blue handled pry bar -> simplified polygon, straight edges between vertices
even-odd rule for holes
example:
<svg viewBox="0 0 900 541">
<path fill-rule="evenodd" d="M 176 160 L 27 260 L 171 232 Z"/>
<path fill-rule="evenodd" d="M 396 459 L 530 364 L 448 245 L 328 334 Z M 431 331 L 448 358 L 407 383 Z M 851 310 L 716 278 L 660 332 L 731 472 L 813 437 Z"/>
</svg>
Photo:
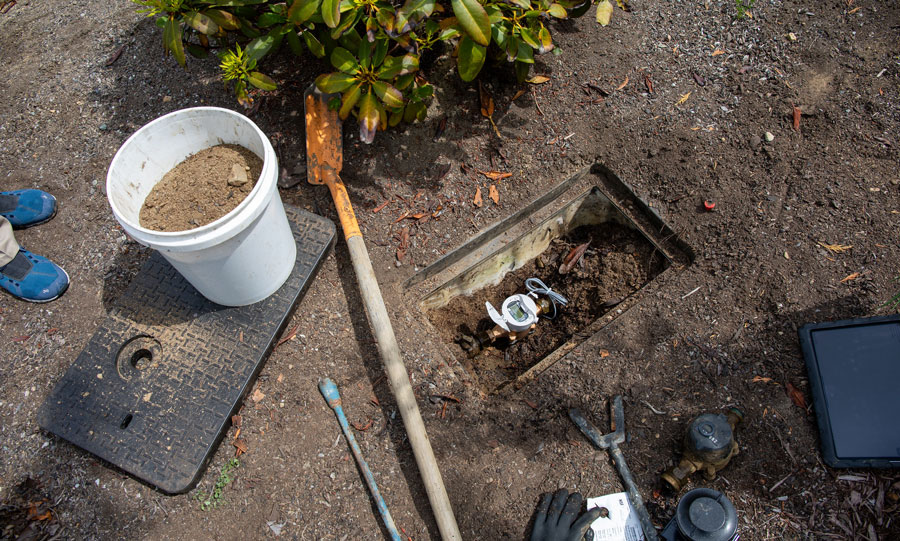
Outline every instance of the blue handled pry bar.
<svg viewBox="0 0 900 541">
<path fill-rule="evenodd" d="M 354 456 L 365 478 L 367 484 L 387 529 L 391 536 L 392 541 L 403 541 L 394 522 L 383 498 L 380 493 L 372 473 L 362 455 L 361 450 L 350 428 L 346 417 L 342 409 L 341 400 L 337 386 L 330 378 L 320 379 L 318 386 L 329 407 L 334 410 L 342 430 L 350 446 Z"/>
</svg>

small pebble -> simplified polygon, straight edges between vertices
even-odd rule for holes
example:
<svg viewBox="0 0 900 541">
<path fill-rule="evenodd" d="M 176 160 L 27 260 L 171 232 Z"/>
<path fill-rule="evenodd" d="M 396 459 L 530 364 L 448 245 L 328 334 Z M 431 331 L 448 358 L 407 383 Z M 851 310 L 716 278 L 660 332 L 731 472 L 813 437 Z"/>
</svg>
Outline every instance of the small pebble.
<svg viewBox="0 0 900 541">
<path fill-rule="evenodd" d="M 750 139 L 750 146 L 754 148 L 758 147 L 761 143 L 761 138 L 757 135 L 752 135 Z"/>
<path fill-rule="evenodd" d="M 764 136 L 766 141 L 768 142 L 772 142 L 775 138 L 775 137 L 772 133 L 767 131 Z"/>
</svg>

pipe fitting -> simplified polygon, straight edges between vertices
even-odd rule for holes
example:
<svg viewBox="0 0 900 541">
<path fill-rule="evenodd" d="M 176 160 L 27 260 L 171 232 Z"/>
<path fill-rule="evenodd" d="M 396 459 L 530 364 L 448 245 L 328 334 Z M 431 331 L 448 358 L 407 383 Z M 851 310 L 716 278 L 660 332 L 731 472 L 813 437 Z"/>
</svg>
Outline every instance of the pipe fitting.
<svg viewBox="0 0 900 541">
<path fill-rule="evenodd" d="M 734 436 L 734 431 L 744 418 L 743 412 L 736 408 L 732 408 L 725 414 L 703 414 L 694 419 L 689 426 L 683 442 L 683 456 L 677 465 L 670 468 L 661 475 L 662 479 L 677 492 L 683 488 L 692 474 L 700 470 L 708 481 L 714 479 L 717 472 L 726 467 L 732 458 L 739 453 L 739 448 Z"/>
</svg>

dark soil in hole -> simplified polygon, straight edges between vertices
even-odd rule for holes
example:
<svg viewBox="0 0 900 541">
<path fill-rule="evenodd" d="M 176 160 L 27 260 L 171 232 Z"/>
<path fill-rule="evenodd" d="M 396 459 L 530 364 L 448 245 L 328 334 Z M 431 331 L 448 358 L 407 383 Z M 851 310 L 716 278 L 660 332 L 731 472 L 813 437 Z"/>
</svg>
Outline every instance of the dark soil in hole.
<svg viewBox="0 0 900 541">
<path fill-rule="evenodd" d="M 156 184 L 145 200 L 140 213 L 140 223 L 142 227 L 159 231 L 183 231 L 203 226 L 220 218 L 238 206 L 252 190 L 262 171 L 263 161 L 251 151 L 239 145 L 228 144 L 211 147 L 190 156 L 166 174 L 160 182 Z"/>
<path fill-rule="evenodd" d="M 429 314 L 430 319 L 445 341 L 450 342 L 458 358 L 466 364 L 486 390 L 491 390 L 524 372 L 562 344 L 651 280 L 666 268 L 668 262 L 639 232 L 621 225 L 608 223 L 595 226 L 583 226 L 554 241 L 545 252 L 516 271 L 506 275 L 500 284 L 483 289 L 471 296 L 453 298 L 448 305 Z M 470 359 L 456 341 L 461 334 L 471 334 L 495 326 L 487 315 L 484 302 L 491 302 L 498 310 L 504 299 L 513 294 L 526 292 L 525 280 L 534 276 L 567 298 L 568 303 L 553 320 L 542 317 L 533 332 L 523 339 L 511 344 L 498 342 Z M 567 274 L 559 274 L 559 267 L 570 252 L 579 245 L 589 241 L 590 245 L 579 263 Z"/>
</svg>

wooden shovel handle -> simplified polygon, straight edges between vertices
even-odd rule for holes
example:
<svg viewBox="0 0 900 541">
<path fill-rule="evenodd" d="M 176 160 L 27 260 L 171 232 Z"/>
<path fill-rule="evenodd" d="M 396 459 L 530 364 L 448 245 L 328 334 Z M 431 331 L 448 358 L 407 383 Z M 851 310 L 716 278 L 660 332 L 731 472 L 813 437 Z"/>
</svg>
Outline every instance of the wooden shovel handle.
<svg viewBox="0 0 900 541">
<path fill-rule="evenodd" d="M 350 201 L 348 193 L 342 181 L 339 176 L 333 175 L 337 178 L 328 179 L 325 181 L 330 191 L 336 207 L 341 225 L 343 230 L 345 239 L 349 241 L 351 237 L 361 237 L 361 232 Z"/>
<path fill-rule="evenodd" d="M 356 226 L 356 235 L 350 235 L 345 228 L 345 235 L 360 290 L 392 390 L 398 405 L 404 424 L 441 536 L 444 541 L 461 541 L 461 536 L 448 497 L 411 385 L 399 348 L 364 241 Z M 335 201 L 340 212 L 341 207 L 336 194 Z M 352 224 L 357 224 L 350 210 Z M 341 223 L 346 228 L 342 212 Z"/>
</svg>

